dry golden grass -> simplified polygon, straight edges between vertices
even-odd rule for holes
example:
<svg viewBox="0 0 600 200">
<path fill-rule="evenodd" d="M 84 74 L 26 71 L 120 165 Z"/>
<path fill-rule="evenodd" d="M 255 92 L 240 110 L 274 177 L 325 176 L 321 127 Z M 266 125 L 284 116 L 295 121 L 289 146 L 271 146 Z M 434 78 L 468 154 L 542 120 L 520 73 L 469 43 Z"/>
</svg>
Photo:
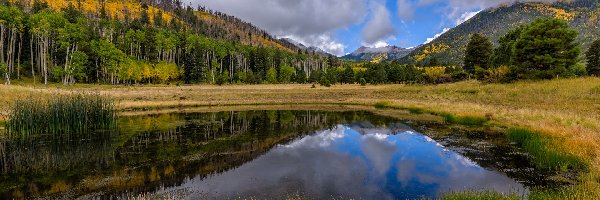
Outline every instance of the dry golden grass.
<svg viewBox="0 0 600 200">
<path fill-rule="evenodd" d="M 593 195 L 600 193 L 600 124 L 600 78 L 578 78 L 529 82 L 520 82 L 509 84 L 483 84 L 476 81 L 470 81 L 439 85 L 384 85 L 370 86 L 348 85 L 336 85 L 329 88 L 321 87 L 313 88 L 309 85 L 231 85 L 225 86 L 203 85 L 181 86 L 101 86 L 91 85 L 36 87 L 30 85 L 20 86 L 0 86 L 0 109 L 5 114 L 9 104 L 16 99 L 31 96 L 47 96 L 58 93 L 81 92 L 97 92 L 111 96 L 118 100 L 119 108 L 125 111 L 138 111 L 142 109 L 180 109 L 184 107 L 212 106 L 206 110 L 227 106 L 245 106 L 254 105 L 271 106 L 276 105 L 289 109 L 296 107 L 305 109 L 307 105 L 338 105 L 371 106 L 384 101 L 392 107 L 405 108 L 419 108 L 436 113 L 446 112 L 461 116 L 475 116 L 491 118 L 491 122 L 503 126 L 528 128 L 542 133 L 554 139 L 552 148 L 578 156 L 590 163 L 591 173 L 582 176 L 584 180 L 580 186 L 585 186 L 585 190 L 595 191 Z"/>
</svg>

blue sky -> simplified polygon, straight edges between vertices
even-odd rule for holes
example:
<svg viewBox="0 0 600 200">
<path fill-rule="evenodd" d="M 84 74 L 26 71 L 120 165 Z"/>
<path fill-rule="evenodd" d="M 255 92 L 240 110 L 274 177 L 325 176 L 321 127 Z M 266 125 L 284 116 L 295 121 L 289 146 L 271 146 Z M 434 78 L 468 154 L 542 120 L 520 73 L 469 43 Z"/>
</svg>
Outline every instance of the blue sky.
<svg viewBox="0 0 600 200">
<path fill-rule="evenodd" d="M 253 24 L 267 31 L 274 36 L 290 38 L 308 46 L 315 46 L 335 55 L 341 56 L 350 53 L 361 46 L 376 47 L 390 45 L 395 45 L 401 47 L 414 47 L 425 43 L 443 32 L 460 24 L 484 9 L 513 2 L 516 0 L 187 0 L 194 5 L 203 5 L 210 9 L 220 11 L 235 16 Z M 552 1 L 550 0 L 537 0 L 541 1 Z"/>
</svg>

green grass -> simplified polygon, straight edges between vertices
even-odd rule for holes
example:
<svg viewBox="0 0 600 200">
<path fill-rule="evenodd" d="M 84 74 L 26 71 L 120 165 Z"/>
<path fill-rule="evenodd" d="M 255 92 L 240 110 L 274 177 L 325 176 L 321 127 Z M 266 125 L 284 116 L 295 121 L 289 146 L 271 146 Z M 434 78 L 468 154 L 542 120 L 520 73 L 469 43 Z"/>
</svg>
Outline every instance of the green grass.
<svg viewBox="0 0 600 200">
<path fill-rule="evenodd" d="M 485 124 L 485 123 L 489 120 L 483 117 L 471 116 L 459 116 L 447 113 L 444 113 L 440 115 L 444 118 L 444 122 L 453 124 L 457 124 L 469 126 L 481 126 Z"/>
<path fill-rule="evenodd" d="M 501 193 L 495 192 L 457 192 L 455 193 L 451 193 L 445 194 L 439 199 L 444 200 L 514 200 L 521 199 L 523 198 L 519 198 L 516 194 L 506 195 Z"/>
<path fill-rule="evenodd" d="M 421 108 L 414 107 L 410 107 L 406 109 L 410 112 L 408 113 L 415 114 L 421 114 L 425 113 L 425 110 Z"/>
<path fill-rule="evenodd" d="M 375 108 L 379 109 L 383 109 L 390 108 L 391 106 L 391 102 L 385 101 L 381 101 L 374 104 L 374 106 Z"/>
<path fill-rule="evenodd" d="M 532 156 L 533 160 L 537 167 L 550 170 L 558 170 L 562 171 L 575 170 L 585 170 L 587 164 L 575 156 L 567 154 L 563 152 L 550 149 L 550 138 L 545 137 L 536 132 L 521 128 L 509 128 L 506 135 L 508 139 L 517 143 L 521 148 Z"/>
<path fill-rule="evenodd" d="M 60 95 L 44 100 L 33 98 L 28 98 L 18 99 L 12 106 L 8 115 L 7 126 L 8 134 L 12 136 L 23 136 L 39 134 L 67 134 L 84 133 L 96 129 L 103 129 L 113 127 L 116 123 L 116 110 L 115 105 L 112 99 L 96 94 L 73 94 L 71 95 Z"/>
</svg>

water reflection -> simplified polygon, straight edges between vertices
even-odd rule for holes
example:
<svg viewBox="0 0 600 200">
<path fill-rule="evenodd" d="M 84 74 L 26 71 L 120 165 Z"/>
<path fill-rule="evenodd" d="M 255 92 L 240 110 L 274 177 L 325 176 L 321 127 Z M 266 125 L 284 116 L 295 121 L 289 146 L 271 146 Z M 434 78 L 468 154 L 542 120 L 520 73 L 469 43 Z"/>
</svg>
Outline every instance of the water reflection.
<svg viewBox="0 0 600 200">
<path fill-rule="evenodd" d="M 461 146 L 462 138 L 443 139 L 444 142 L 452 141 L 451 147 L 461 147 L 461 154 L 443 147 L 428 137 L 414 131 L 409 127 L 446 132 L 450 131 L 429 123 L 411 122 L 398 123 L 397 119 L 380 116 L 365 112 L 277 111 L 246 111 L 240 112 L 192 113 L 123 117 L 119 119 L 117 131 L 93 133 L 69 138 L 48 136 L 29 138 L 9 138 L 0 140 L 0 199 L 43 197 L 58 198 L 115 198 L 164 196 L 189 199 L 253 197 L 260 198 L 283 198 L 296 195 L 318 198 L 342 197 L 346 198 L 391 199 L 417 198 L 422 196 L 435 197 L 443 192 L 459 190 L 488 190 L 527 193 L 524 187 L 502 174 L 490 169 L 495 168 L 496 154 Z M 484 164 L 483 168 L 461 155 L 469 155 L 477 151 L 477 163 Z M 512 170 L 523 166 L 514 166 L 507 162 L 504 168 Z M 512 155 L 500 157 L 512 160 L 516 158 Z M 530 179 L 519 177 L 521 181 Z"/>
<path fill-rule="evenodd" d="M 287 144 L 278 146 L 264 155 L 236 169 L 208 177 L 197 177 L 189 180 L 179 186 L 162 190 L 157 194 L 178 191 L 193 191 L 186 197 L 190 199 L 205 198 L 214 198 L 218 199 L 242 197 L 269 198 L 277 197 L 284 198 L 298 193 L 305 197 L 321 199 L 334 197 L 376 199 L 409 199 L 425 197 L 433 198 L 444 192 L 452 191 L 477 190 L 485 191 L 490 190 L 506 193 L 526 193 L 526 187 L 500 173 L 484 169 L 468 159 L 452 151 L 446 149 L 428 137 L 410 130 L 395 132 L 399 126 L 393 126 L 389 129 L 384 129 L 355 125 L 339 125 L 333 129 L 322 131 L 314 135 L 304 137 Z"/>
</svg>

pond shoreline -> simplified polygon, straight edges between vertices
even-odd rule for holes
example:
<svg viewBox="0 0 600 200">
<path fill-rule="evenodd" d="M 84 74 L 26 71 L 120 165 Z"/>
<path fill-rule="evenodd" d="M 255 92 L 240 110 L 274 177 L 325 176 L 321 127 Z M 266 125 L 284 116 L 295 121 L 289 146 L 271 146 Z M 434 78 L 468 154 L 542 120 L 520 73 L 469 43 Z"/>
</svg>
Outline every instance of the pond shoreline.
<svg viewBox="0 0 600 200">
<path fill-rule="evenodd" d="M 330 88 L 322 87 L 311 89 L 309 85 L 247 85 L 213 86 L 205 85 L 183 86 L 110 86 L 86 85 L 66 87 L 62 86 L 0 86 L 0 109 L 5 113 L 6 107 L 17 98 L 32 96 L 44 98 L 57 93 L 61 94 L 77 92 L 96 92 L 113 97 L 118 101 L 118 108 L 122 115 L 129 115 L 137 113 L 168 112 L 179 112 L 183 110 L 217 110 L 229 107 L 261 107 L 271 106 L 292 108 L 297 107 L 359 107 L 380 112 L 389 112 L 394 115 L 393 110 L 408 115 L 412 113 L 425 113 L 430 115 L 433 120 L 479 125 L 483 124 L 506 128 L 523 128 L 533 131 L 550 140 L 547 148 L 575 156 L 583 160 L 589 168 L 579 175 L 579 183 L 562 191 L 550 192 L 549 197 L 560 198 L 579 198 L 600 196 L 600 153 L 600 103 L 600 97 L 597 92 L 600 87 L 600 78 L 577 78 L 530 82 L 520 82 L 509 84 L 484 84 L 474 81 L 437 85 L 379 85 L 375 86 L 337 85 Z M 375 106 L 382 108 L 378 110 Z"/>
</svg>

